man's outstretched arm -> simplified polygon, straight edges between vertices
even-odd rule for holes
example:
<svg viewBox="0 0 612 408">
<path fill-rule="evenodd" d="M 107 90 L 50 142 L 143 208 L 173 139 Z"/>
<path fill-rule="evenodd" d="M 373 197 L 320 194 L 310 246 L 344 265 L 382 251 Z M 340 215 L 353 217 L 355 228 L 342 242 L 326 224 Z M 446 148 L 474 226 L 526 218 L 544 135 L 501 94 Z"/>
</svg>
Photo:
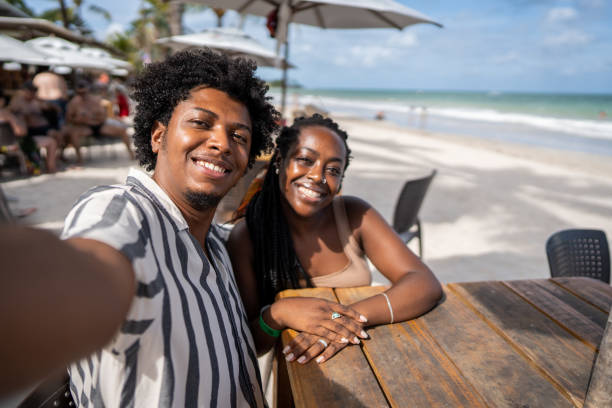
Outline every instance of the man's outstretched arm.
<svg viewBox="0 0 612 408">
<path fill-rule="evenodd" d="M 77 238 L 63 241 L 46 231 L 13 226 L 0 226 L 0 330 L 2 337 L 0 344 L 0 396 L 16 391 L 81 358 L 104 346 L 118 330 L 128 311 L 134 292 L 134 275 L 131 263 L 125 256 L 115 249 L 99 241 Z"/>
</svg>

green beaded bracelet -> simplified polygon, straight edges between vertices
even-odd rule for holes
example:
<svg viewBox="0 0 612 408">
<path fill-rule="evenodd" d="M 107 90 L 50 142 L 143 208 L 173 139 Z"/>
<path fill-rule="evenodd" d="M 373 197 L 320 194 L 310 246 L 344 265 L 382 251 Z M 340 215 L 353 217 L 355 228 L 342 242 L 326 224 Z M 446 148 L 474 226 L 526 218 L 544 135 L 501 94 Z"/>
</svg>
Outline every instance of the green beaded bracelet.
<svg viewBox="0 0 612 408">
<path fill-rule="evenodd" d="M 261 309 L 259 319 L 259 324 L 261 329 L 267 334 L 271 336 L 276 338 L 280 336 L 282 330 L 278 330 L 274 329 L 268 325 L 266 323 L 263 318 L 263 314 L 265 310 L 271 306 L 272 305 L 266 305 Z"/>
</svg>

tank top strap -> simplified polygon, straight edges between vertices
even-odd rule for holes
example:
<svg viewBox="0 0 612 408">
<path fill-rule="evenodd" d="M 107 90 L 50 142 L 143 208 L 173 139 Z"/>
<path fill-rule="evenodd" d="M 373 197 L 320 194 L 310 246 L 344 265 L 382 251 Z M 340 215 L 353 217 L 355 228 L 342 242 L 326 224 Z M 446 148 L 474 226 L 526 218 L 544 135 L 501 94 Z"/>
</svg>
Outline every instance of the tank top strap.
<svg viewBox="0 0 612 408">
<path fill-rule="evenodd" d="M 339 237 L 346 255 L 353 261 L 357 258 L 362 258 L 362 251 L 352 233 L 347 216 L 345 204 L 342 196 L 337 196 L 332 202 L 335 220 Z"/>
</svg>

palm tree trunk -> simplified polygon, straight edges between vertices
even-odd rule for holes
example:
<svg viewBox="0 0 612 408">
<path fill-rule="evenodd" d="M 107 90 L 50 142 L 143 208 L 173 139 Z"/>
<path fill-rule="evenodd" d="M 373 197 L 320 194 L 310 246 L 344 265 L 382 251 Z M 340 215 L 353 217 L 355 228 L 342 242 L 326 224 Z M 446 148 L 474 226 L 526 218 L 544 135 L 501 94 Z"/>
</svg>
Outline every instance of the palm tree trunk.
<svg viewBox="0 0 612 408">
<path fill-rule="evenodd" d="M 70 28 L 69 27 L 68 17 L 64 0 L 58 0 L 59 2 L 60 7 L 62 16 L 63 24 L 66 29 Z"/>
<path fill-rule="evenodd" d="M 182 20 L 182 16 L 184 11 L 184 4 L 177 1 L 170 1 L 168 10 L 169 18 L 168 20 L 170 28 L 170 33 L 172 36 L 179 35 L 183 34 Z"/>
</svg>

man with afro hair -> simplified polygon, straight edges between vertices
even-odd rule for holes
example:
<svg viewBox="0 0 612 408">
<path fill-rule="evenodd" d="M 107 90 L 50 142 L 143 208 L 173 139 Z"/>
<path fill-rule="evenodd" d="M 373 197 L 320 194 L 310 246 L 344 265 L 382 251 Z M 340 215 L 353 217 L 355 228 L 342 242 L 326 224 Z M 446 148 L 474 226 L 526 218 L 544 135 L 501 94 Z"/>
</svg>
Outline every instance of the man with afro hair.
<svg viewBox="0 0 612 408">
<path fill-rule="evenodd" d="M 257 156 L 271 147 L 271 136 L 277 129 L 279 115 L 266 97 L 267 86 L 254 75 L 255 64 L 242 58 L 233 59 L 206 49 L 182 51 L 161 62 L 148 65 L 134 83 L 136 156 L 150 174 L 132 168 L 124 184 L 96 187 L 81 195 L 66 218 L 61 241 L 41 231 L 17 228 L 0 235 L 15 252 L 29 243 L 50 253 L 44 267 L 34 253 L 25 264 L 15 260 L 10 266 L 21 272 L 7 280 L 14 296 L 7 293 L 8 303 L 26 298 L 29 303 L 16 311 L 5 325 L 12 351 L 2 354 L 11 370 L 11 384 L 0 388 L 0 394 L 24 385 L 70 361 L 70 393 L 77 406 L 192 407 L 265 407 L 253 340 L 225 247 L 212 220 L 218 202 L 242 176 Z M 44 347 L 32 346 L 37 330 L 45 337 Z"/>
</svg>

